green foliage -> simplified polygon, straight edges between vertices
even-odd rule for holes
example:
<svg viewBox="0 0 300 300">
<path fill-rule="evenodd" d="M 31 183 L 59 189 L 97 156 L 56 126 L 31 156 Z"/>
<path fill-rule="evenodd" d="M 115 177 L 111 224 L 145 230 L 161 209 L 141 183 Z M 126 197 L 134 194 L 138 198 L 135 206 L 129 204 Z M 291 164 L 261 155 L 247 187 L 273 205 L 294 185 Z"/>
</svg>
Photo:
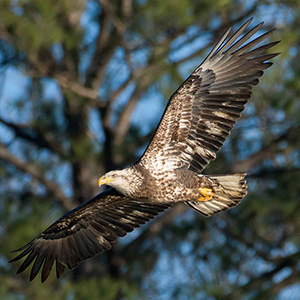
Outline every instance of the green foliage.
<svg viewBox="0 0 300 300">
<path fill-rule="evenodd" d="M 11 33 L 13 33 L 16 40 L 16 45 L 20 50 L 27 49 L 35 52 L 41 48 L 46 48 L 54 44 L 63 42 L 66 46 L 67 50 L 77 46 L 77 43 L 80 38 L 80 32 L 67 30 L 67 20 L 62 19 L 63 12 L 68 11 L 69 13 L 75 10 L 76 6 L 72 2 L 64 1 L 59 1 L 54 6 L 52 1 L 21 1 L 12 3 L 8 0 L 2 2 L 1 17 L 2 21 Z"/>
<path fill-rule="evenodd" d="M 117 298 L 118 294 L 122 294 L 125 299 L 133 299 L 137 292 L 135 288 L 130 286 L 126 281 L 118 280 L 113 279 L 109 277 L 102 277 L 101 280 L 94 278 L 93 279 L 81 280 L 74 285 L 74 296 L 76 299 L 91 300 L 103 299 L 104 300 L 112 300 Z"/>
</svg>

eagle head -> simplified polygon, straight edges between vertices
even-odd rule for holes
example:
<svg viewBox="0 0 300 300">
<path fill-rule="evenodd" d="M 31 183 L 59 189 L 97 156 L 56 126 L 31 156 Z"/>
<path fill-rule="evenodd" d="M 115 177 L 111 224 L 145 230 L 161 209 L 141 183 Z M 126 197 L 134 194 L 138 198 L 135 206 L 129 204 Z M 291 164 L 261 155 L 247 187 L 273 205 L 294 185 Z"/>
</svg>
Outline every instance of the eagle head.
<svg viewBox="0 0 300 300">
<path fill-rule="evenodd" d="M 126 168 L 128 169 L 110 171 L 99 178 L 98 183 L 99 186 L 106 184 L 114 188 L 124 195 L 127 196 L 132 196 L 135 190 L 136 191 L 137 190 L 139 181 L 137 177 L 130 168 Z"/>
</svg>

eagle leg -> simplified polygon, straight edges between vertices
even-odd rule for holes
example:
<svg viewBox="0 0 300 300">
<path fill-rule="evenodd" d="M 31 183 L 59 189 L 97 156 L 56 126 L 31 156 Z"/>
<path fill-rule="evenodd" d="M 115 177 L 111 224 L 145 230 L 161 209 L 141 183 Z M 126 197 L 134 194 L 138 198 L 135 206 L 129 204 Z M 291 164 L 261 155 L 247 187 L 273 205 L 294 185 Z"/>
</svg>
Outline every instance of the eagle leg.
<svg viewBox="0 0 300 300">
<path fill-rule="evenodd" d="M 207 188 L 200 188 L 198 189 L 202 195 L 201 197 L 197 199 L 197 201 L 201 201 L 204 202 L 211 200 L 214 194 L 212 190 L 213 189 Z"/>
</svg>

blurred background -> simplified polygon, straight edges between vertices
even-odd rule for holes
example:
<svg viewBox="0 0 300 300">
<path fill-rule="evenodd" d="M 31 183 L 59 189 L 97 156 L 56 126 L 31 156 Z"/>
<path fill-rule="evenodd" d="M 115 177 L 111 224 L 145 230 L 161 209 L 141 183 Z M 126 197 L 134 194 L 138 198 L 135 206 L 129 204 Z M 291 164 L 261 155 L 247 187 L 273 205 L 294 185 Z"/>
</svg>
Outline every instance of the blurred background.
<svg viewBox="0 0 300 300">
<path fill-rule="evenodd" d="M 1 0 L 0 15 L 0 299 L 7 299 L 230 299 L 300 299 L 300 199 L 300 82 L 300 6 L 298 0 L 213 0 L 141 0 L 97 1 Z M 38 279 L 28 283 L 29 273 L 15 275 L 19 263 L 7 263 L 15 255 L 10 252 L 32 239 L 64 213 L 98 193 L 97 179 L 107 170 L 124 167 L 135 161 L 144 150 L 163 112 L 167 100 L 187 76 L 197 67 L 220 36 L 230 27 L 236 29 L 253 15 L 254 19 L 250 27 L 265 20 L 260 34 L 274 27 L 278 29 L 271 37 L 271 41 L 282 40 L 274 49 L 282 54 L 273 60 L 274 64 L 263 76 L 241 118 L 215 161 L 207 168 L 206 173 L 248 172 L 249 194 L 238 207 L 207 219 L 182 205 L 178 205 L 119 241 L 112 250 L 80 264 L 76 270 L 66 272 L 60 281 L 55 279 L 55 271 L 43 285 Z"/>
</svg>

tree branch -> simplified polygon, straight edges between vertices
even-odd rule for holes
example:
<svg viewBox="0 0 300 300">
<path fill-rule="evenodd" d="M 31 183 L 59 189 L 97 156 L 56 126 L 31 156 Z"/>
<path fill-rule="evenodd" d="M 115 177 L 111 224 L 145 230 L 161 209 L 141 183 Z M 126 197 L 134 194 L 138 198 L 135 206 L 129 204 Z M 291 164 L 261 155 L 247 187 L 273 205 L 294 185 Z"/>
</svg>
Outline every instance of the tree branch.
<svg viewBox="0 0 300 300">
<path fill-rule="evenodd" d="M 52 182 L 47 179 L 46 178 L 37 167 L 31 164 L 23 162 L 18 158 L 11 154 L 4 144 L 3 145 L 0 141 L 0 158 L 9 163 L 13 165 L 20 170 L 25 172 L 29 174 L 39 180 L 54 197 L 55 197 L 65 210 L 71 210 L 74 206 L 71 199 L 65 196 L 58 186 Z"/>
<path fill-rule="evenodd" d="M 241 295 L 247 291 L 256 290 L 265 282 L 269 280 L 276 274 L 286 267 L 291 267 L 295 265 L 298 262 L 299 258 L 300 252 L 297 252 L 293 254 L 283 258 L 282 259 L 279 263 L 277 263 L 275 267 L 271 270 L 263 273 L 259 276 L 251 280 L 246 284 L 242 286 L 239 287 L 231 293 L 226 295 L 223 299 L 240 299 L 235 297 Z"/>
<path fill-rule="evenodd" d="M 273 157 L 275 152 L 272 148 L 276 146 L 281 142 L 288 139 L 293 140 L 297 137 L 299 130 L 299 126 L 290 128 L 286 133 L 285 133 L 272 140 L 271 142 L 260 150 L 247 158 L 241 161 L 237 162 L 232 166 L 231 167 L 230 172 L 232 173 L 236 173 L 245 172 L 251 169 L 260 164 L 268 158 L 269 158 Z"/>
<path fill-rule="evenodd" d="M 107 106 L 104 112 L 103 110 L 102 113 L 105 112 L 102 116 L 103 124 L 104 126 L 109 127 L 110 127 L 110 121 L 113 104 L 120 94 L 125 91 L 128 86 L 132 83 L 132 75 L 130 75 L 127 80 L 124 81 L 116 90 L 111 93 L 109 100 L 107 103 Z"/>
<path fill-rule="evenodd" d="M 65 155 L 64 151 L 63 150 L 53 138 L 46 134 L 39 132 L 41 131 L 37 128 L 26 126 L 20 124 L 16 124 L 9 122 L 5 121 L 4 119 L 0 118 L 0 123 L 1 123 L 12 129 L 17 137 L 22 138 L 32 143 L 41 148 L 46 148 L 54 152 L 59 154 L 64 157 Z"/>
<path fill-rule="evenodd" d="M 58 83 L 62 87 L 67 89 L 88 100 L 89 100 L 92 105 L 99 108 L 102 108 L 106 106 L 106 102 L 100 101 L 99 99 L 98 90 L 93 88 L 89 88 L 80 84 L 79 82 L 68 79 L 67 77 L 62 74 L 54 74 L 53 77 Z"/>
<path fill-rule="evenodd" d="M 96 43 L 96 48 L 93 56 L 91 60 L 90 66 L 86 74 L 85 86 L 90 86 L 96 88 L 102 80 L 105 73 L 106 66 L 110 61 L 110 59 L 118 45 L 119 45 L 122 38 L 118 33 L 115 26 L 112 27 L 111 19 L 108 15 L 106 9 L 101 8 L 101 13 L 99 17 L 99 32 Z"/>
<path fill-rule="evenodd" d="M 133 75 L 136 80 L 136 85 L 135 89 L 127 103 L 126 103 L 118 117 L 117 123 L 115 129 L 115 143 L 118 145 L 122 143 L 125 138 L 128 131 L 130 127 L 131 116 L 140 98 L 145 90 L 145 88 L 149 86 L 156 71 L 160 68 L 160 64 L 158 62 L 157 64 L 151 65 L 141 69 L 134 75 Z"/>
<path fill-rule="evenodd" d="M 115 130 L 115 142 L 118 146 L 122 143 L 125 138 L 130 127 L 130 122 L 132 114 L 142 94 L 142 90 L 137 87 L 136 88 L 132 95 L 128 101 L 125 105 L 122 111 L 119 116 L 117 124 Z"/>
</svg>

